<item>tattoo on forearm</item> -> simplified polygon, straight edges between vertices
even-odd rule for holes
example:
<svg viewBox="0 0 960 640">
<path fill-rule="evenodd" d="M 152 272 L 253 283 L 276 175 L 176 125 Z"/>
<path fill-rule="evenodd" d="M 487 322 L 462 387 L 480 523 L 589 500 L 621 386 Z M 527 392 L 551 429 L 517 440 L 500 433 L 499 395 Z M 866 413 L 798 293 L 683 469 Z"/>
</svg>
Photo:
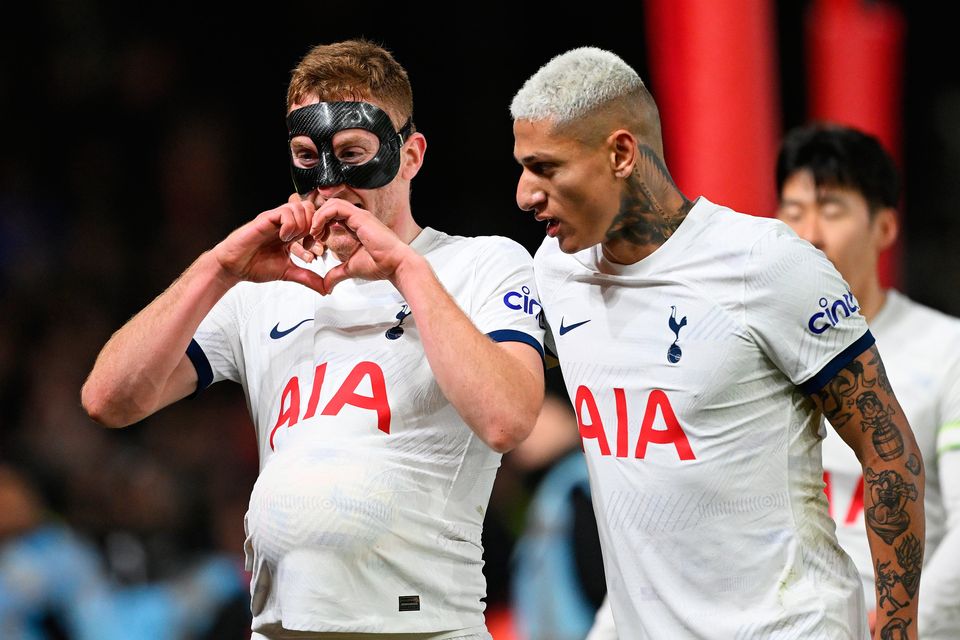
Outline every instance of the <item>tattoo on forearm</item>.
<svg viewBox="0 0 960 640">
<path fill-rule="evenodd" d="M 910 454 L 905 466 L 912 474 L 916 476 L 920 474 L 921 468 L 921 464 L 920 460 L 918 456 L 914 454 Z"/>
<path fill-rule="evenodd" d="M 637 245 L 662 244 L 674 233 L 693 206 L 677 188 L 662 161 L 649 146 L 638 147 L 638 160 L 633 174 L 628 178 L 626 191 L 621 200 L 620 211 L 613 221 L 606 235 L 607 240 L 621 239 Z"/>
<path fill-rule="evenodd" d="M 906 536 L 896 550 L 897 560 L 904 572 L 900 577 L 900 581 L 908 595 L 912 598 L 916 596 L 919 587 L 921 568 L 923 557 L 923 546 L 915 535 L 911 533 Z"/>
<path fill-rule="evenodd" d="M 882 459 L 888 461 L 898 458 L 903 452 L 903 440 L 899 430 L 893 422 L 892 416 L 896 414 L 895 410 L 889 405 L 885 408 L 876 393 L 872 391 L 865 391 L 857 397 L 856 402 L 857 407 L 862 417 L 861 426 L 864 431 L 873 430 L 872 439 L 875 450 Z"/>
<path fill-rule="evenodd" d="M 864 370 L 862 364 L 855 359 L 843 369 L 822 389 L 818 392 L 823 408 L 824 414 L 833 426 L 838 429 L 844 426 L 854 415 L 855 398 L 853 397 L 859 389 L 866 386 L 863 378 Z"/>
<path fill-rule="evenodd" d="M 896 613 L 900 609 L 908 605 L 910 601 L 904 602 L 899 602 L 893 592 L 894 587 L 901 581 L 901 577 L 892 570 L 887 570 L 891 562 L 881 562 L 877 559 L 876 564 L 876 583 L 879 596 L 878 600 L 878 604 L 881 609 L 887 606 L 892 607 L 885 612 L 889 615 Z"/>
<path fill-rule="evenodd" d="M 877 381 L 882 389 L 889 394 L 893 394 L 893 390 L 886 373 L 885 366 L 880 358 L 879 353 L 874 347 L 872 355 L 873 356 L 869 363 L 872 365 L 876 365 L 878 374 Z"/>
<path fill-rule="evenodd" d="M 916 500 L 919 494 L 915 485 L 905 482 L 898 472 L 886 469 L 876 473 L 870 468 L 866 468 L 864 477 L 869 486 L 872 504 L 865 512 L 865 519 L 868 526 L 889 545 L 910 526 L 910 517 L 905 508 L 908 500 Z"/>
<path fill-rule="evenodd" d="M 881 640 L 908 640 L 908 636 L 907 627 L 912 623 L 912 619 L 904 620 L 900 618 L 892 618 L 881 630 Z"/>
<path fill-rule="evenodd" d="M 876 583 L 879 597 L 877 602 L 881 608 L 888 606 L 887 614 L 892 615 L 902 608 L 909 605 L 911 599 L 915 597 L 919 588 L 920 576 L 923 554 L 923 547 L 914 534 L 908 534 L 896 549 L 897 560 L 903 572 L 899 574 L 889 568 L 892 561 L 882 562 L 876 559 Z M 909 597 L 899 599 L 894 590 L 898 583 L 902 585 L 904 593 Z"/>
<path fill-rule="evenodd" d="M 868 377 L 868 372 L 859 361 L 854 360 L 836 375 L 818 394 L 826 417 L 835 428 L 841 429 L 858 413 L 861 418 L 861 426 L 864 431 L 872 430 L 872 442 L 878 455 L 885 461 L 891 461 L 900 457 L 904 451 L 903 437 L 894 419 L 898 414 L 889 402 L 885 404 L 881 397 L 891 396 L 892 392 L 878 352 L 875 346 L 870 349 L 871 359 L 868 363 L 876 368 L 875 378 Z"/>
</svg>

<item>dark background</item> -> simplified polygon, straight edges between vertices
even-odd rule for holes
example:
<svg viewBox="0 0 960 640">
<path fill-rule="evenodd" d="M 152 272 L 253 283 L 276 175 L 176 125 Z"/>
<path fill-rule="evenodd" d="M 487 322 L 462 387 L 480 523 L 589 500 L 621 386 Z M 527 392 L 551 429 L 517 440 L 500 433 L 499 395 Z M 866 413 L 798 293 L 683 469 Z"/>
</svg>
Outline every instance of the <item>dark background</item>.
<svg viewBox="0 0 960 640">
<path fill-rule="evenodd" d="M 240 551 L 243 509 L 257 468 L 255 444 L 238 388 L 211 389 L 202 400 L 171 408 L 131 430 L 107 432 L 92 424 L 79 409 L 79 388 L 99 348 L 114 330 L 155 296 L 198 255 L 244 221 L 285 201 L 292 189 L 286 157 L 284 103 L 289 71 L 311 45 L 361 36 L 383 43 L 407 69 L 414 88 L 415 122 L 429 142 L 425 165 L 414 183 L 413 208 L 417 222 L 460 235 L 499 234 L 515 238 L 534 252 L 544 230 L 513 201 L 519 169 L 513 160 L 509 101 L 522 82 L 550 57 L 575 46 L 594 45 L 613 50 L 648 79 L 642 3 L 615 12 L 607 5 L 563 11 L 556 4 L 448 5 L 428 13 L 415 4 L 272 2 L 246 12 L 233 3 L 142 5 L 68 0 L 4 5 L 0 27 L 0 460 L 25 469 L 40 486 L 53 514 L 106 547 L 113 531 L 129 531 L 141 539 L 167 538 L 172 549 Z M 916 300 L 960 315 L 960 223 L 956 212 L 960 194 L 960 84 L 953 26 L 932 3 L 901 3 L 907 22 L 903 124 L 905 183 L 903 289 Z M 798 126 L 806 121 L 802 20 L 807 2 L 776 3 L 782 127 Z M 487 524 L 496 544 L 486 543 L 491 599 L 505 598 L 505 557 L 522 520 L 524 481 L 506 473 L 495 494 Z M 143 580 L 164 577 L 163 555 L 157 566 L 139 575 Z M 763 181 L 773 190 L 773 167 Z"/>
</svg>

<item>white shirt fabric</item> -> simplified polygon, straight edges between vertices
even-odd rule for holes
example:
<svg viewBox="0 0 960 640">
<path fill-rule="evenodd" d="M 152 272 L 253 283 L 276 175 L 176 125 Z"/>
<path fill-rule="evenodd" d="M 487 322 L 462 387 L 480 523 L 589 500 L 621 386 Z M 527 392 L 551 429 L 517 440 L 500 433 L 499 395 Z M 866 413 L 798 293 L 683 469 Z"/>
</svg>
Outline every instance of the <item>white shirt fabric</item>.
<svg viewBox="0 0 960 640">
<path fill-rule="evenodd" d="M 535 256 L 535 272 L 549 330 L 580 425 L 602 545 L 609 597 L 619 636 L 638 639 L 693 638 L 863 639 L 869 634 L 856 567 L 837 543 L 823 488 L 820 446 L 823 422 L 808 396 L 874 343 L 852 295 L 827 258 L 778 221 L 739 214 L 699 198 L 678 230 L 650 256 L 630 266 L 607 263 L 596 246 L 572 255 L 562 254 L 555 239 L 546 239 Z"/>
<path fill-rule="evenodd" d="M 347 280 L 326 297 L 295 283 L 238 284 L 218 303 L 199 327 L 190 351 L 203 383 L 227 379 L 242 383 L 259 443 L 260 470 L 245 521 L 247 568 L 252 571 L 253 631 L 272 638 L 293 631 L 356 633 L 429 633 L 452 630 L 483 634 L 485 582 L 482 572 L 481 527 L 500 457 L 474 434 L 441 392 L 420 343 L 416 318 L 390 282 Z M 428 260 L 441 283 L 482 333 L 497 341 L 520 341 L 542 352 L 531 257 L 519 244 L 502 237 L 463 238 L 425 228 L 410 245 Z M 339 262 L 329 253 L 308 267 L 321 274 Z M 389 340 L 388 331 L 399 325 L 403 334 Z"/>
<path fill-rule="evenodd" d="M 925 563 L 920 590 L 918 632 L 921 638 L 960 639 L 960 483 L 945 480 L 960 473 L 960 321 L 912 301 L 896 290 L 889 290 L 884 305 L 870 324 L 890 382 L 914 433 L 925 463 L 925 497 L 926 533 Z M 823 458 L 832 515 L 836 522 L 838 540 L 860 570 L 868 611 L 876 608 L 874 568 L 864 522 L 862 468 L 855 455 L 831 428 L 823 444 Z"/>
</svg>

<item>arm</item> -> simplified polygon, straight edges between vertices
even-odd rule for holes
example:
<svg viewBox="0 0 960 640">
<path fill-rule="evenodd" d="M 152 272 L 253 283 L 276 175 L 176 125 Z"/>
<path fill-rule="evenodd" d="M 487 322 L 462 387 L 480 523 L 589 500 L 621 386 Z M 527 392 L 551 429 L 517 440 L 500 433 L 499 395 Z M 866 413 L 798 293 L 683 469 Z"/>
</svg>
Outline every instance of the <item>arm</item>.
<svg viewBox="0 0 960 640">
<path fill-rule="evenodd" d="M 341 200 L 331 199 L 317 211 L 310 234 L 317 236 L 334 217 L 340 218 L 358 237 L 362 246 L 345 262 L 331 269 L 324 278 L 328 292 L 346 278 L 389 279 L 403 296 L 415 317 L 426 356 L 441 390 L 471 429 L 491 448 L 502 453 L 510 450 L 526 437 L 534 425 L 543 401 L 543 368 L 539 354 L 528 345 L 513 342 L 495 343 L 477 329 L 439 282 L 425 258 L 419 255 L 370 213 Z"/>
<path fill-rule="evenodd" d="M 867 533 L 875 568 L 877 605 L 876 638 L 902 637 L 892 633 L 901 629 L 907 638 L 917 638 L 918 593 L 924 546 L 924 472 L 922 458 L 911 429 L 891 388 L 875 345 L 858 356 L 811 398 L 862 463 L 865 483 L 864 504 Z"/>
<path fill-rule="evenodd" d="M 139 421 L 163 407 L 192 393 L 197 383 L 197 374 L 185 352 L 200 322 L 226 292 L 241 280 L 264 281 L 283 279 L 298 282 L 324 293 L 322 278 L 291 263 L 289 255 L 289 242 L 306 237 L 314 208 L 309 202 L 300 203 L 292 200 L 285 205 L 260 214 L 257 218 L 236 230 L 213 249 L 203 254 L 163 293 L 129 321 L 111 337 L 99 355 L 81 391 L 81 400 L 84 408 L 93 419 L 107 426 L 120 427 Z"/>
</svg>

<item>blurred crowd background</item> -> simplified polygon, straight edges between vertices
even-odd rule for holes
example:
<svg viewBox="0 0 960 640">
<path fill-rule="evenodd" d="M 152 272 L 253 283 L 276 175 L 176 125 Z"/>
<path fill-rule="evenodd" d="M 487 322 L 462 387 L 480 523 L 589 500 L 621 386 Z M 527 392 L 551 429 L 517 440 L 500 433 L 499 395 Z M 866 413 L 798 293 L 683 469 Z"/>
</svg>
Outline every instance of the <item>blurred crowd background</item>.
<svg viewBox="0 0 960 640">
<path fill-rule="evenodd" d="M 84 0 L 48 0 L 4 6 L 0 31 L 0 555 L 33 531 L 59 532 L 47 541 L 74 560 L 26 547 L 21 562 L 53 563 L 38 571 L 0 561 L 0 623 L 13 604 L 3 582 L 49 579 L 60 584 L 56 603 L 94 593 L 123 594 L 123 600 L 100 599 L 100 605 L 167 629 L 167 637 L 240 638 L 249 632 L 245 576 L 242 570 L 243 514 L 258 469 L 255 441 L 240 388 L 221 384 L 130 429 L 110 431 L 91 423 L 79 406 L 79 389 L 100 347 L 115 329 L 166 287 L 194 258 L 244 221 L 285 201 L 292 189 L 285 147 L 284 100 L 289 71 L 312 44 L 364 36 L 386 45 L 408 70 L 414 88 L 415 122 L 429 142 L 425 167 L 414 182 L 413 209 L 418 222 L 460 235 L 510 235 L 535 252 L 544 230 L 513 201 L 519 169 L 513 159 L 509 100 L 525 79 L 552 56 L 580 44 L 611 48 L 639 71 L 657 99 L 659 78 L 650 68 L 689 35 L 679 28 L 651 36 L 644 3 L 564 12 L 554 6 L 446 5 L 440 15 L 426 15 L 414 4 L 280 2 L 245 10 L 239 4 L 125 3 Z M 906 188 L 901 255 L 896 276 L 902 289 L 919 301 L 960 316 L 960 179 L 960 76 L 952 49 L 953 29 L 938 4 L 836 2 L 891 10 L 903 20 L 898 130 Z M 509 618 L 511 552 L 524 526 L 525 510 L 546 466 L 577 443 L 564 441 L 556 452 L 505 456 L 484 527 L 489 600 L 494 625 Z M 737 20 L 763 5 L 769 17 L 776 135 L 809 118 L 809 12 L 822 2 L 720 2 Z M 51 606 L 38 611 L 48 638 L 76 637 L 83 621 L 63 622 Z M 772 166 L 751 176 L 762 209 L 748 212 L 770 216 L 775 199 Z M 661 113 L 670 136 L 683 136 L 687 125 Z M 753 78 L 746 69 L 728 91 L 748 91 Z M 692 198 L 701 191 L 679 178 L 680 187 Z M 550 373 L 550 388 L 563 395 L 559 375 Z M 704 194 L 724 204 L 724 192 Z M 731 163 L 717 153 L 710 162 Z"/>
</svg>

